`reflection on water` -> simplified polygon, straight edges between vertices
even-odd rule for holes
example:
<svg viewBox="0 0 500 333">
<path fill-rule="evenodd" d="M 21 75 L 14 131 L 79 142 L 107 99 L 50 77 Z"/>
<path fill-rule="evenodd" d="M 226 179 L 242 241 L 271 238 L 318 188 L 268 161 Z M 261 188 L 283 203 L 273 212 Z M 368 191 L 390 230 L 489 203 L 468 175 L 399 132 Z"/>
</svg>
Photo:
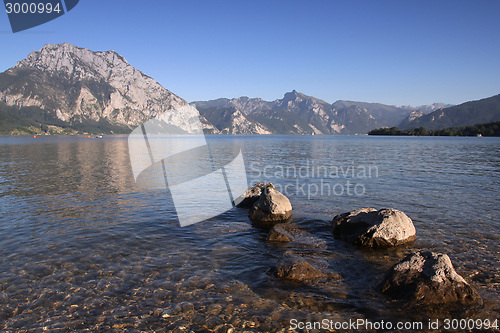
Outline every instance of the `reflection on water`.
<svg viewBox="0 0 500 333">
<path fill-rule="evenodd" d="M 258 136 L 208 136 L 212 156 L 227 154 L 235 145 L 241 146 L 249 180 L 271 181 L 286 190 L 294 208 L 294 224 L 318 240 L 321 246 L 314 248 L 295 243 L 280 246 L 267 244 L 265 231 L 252 227 L 245 210 L 234 209 L 204 222 L 180 229 L 170 193 L 164 189 L 142 189 L 135 185 L 128 154 L 127 137 L 115 136 L 98 140 L 74 137 L 22 138 L 0 137 L 0 328 L 4 330 L 77 330 L 90 329 L 169 330 L 182 327 L 193 331 L 218 330 L 278 331 L 289 326 L 290 319 L 343 321 L 360 318 L 374 320 L 426 320 L 426 314 L 405 314 L 400 305 L 378 294 L 373 288 L 389 267 L 410 251 L 425 248 L 449 254 L 458 272 L 475 284 L 485 301 L 484 308 L 460 316 L 496 319 L 500 310 L 500 239 L 499 226 L 500 140 L 495 138 L 421 138 Z M 409 247 L 385 251 L 362 251 L 332 238 L 329 221 L 338 213 L 366 206 L 395 208 L 406 212 L 415 222 L 418 240 Z M 276 280 L 268 271 L 287 250 L 313 260 L 319 260 L 342 277 L 321 284 L 293 285 Z M 364 177 L 358 174 L 334 174 L 332 170 L 364 167 L 377 167 L 377 173 Z M 346 181 L 363 186 L 363 196 L 347 195 Z M 327 187 L 345 190 L 342 195 L 313 193 L 315 188 Z M 294 177 L 280 172 L 280 168 L 293 167 L 303 172 Z M 311 172 L 327 169 L 329 174 Z"/>
</svg>

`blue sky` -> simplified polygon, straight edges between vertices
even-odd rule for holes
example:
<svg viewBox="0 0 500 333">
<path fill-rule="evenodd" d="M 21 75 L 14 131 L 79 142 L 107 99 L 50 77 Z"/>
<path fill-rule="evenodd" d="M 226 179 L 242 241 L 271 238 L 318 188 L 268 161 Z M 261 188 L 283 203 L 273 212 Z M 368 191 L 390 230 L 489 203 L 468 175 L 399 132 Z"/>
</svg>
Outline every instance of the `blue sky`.
<svg viewBox="0 0 500 333">
<path fill-rule="evenodd" d="M 417 105 L 441 102 L 456 104 L 500 94 L 500 0 L 458 1 L 388 1 L 384 0 L 324 1 L 277 1 L 243 0 L 221 1 L 156 1 L 80 0 L 79 4 L 69 13 L 36 28 L 12 34 L 6 12 L 0 13 L 0 71 L 4 71 L 45 44 L 67 42 L 96 51 L 113 49 L 125 57 L 129 63 L 155 79 L 166 88 L 188 101 L 245 96 L 274 100 L 293 89 L 322 99 L 331 103 L 340 99 L 399 105 Z"/>
</svg>

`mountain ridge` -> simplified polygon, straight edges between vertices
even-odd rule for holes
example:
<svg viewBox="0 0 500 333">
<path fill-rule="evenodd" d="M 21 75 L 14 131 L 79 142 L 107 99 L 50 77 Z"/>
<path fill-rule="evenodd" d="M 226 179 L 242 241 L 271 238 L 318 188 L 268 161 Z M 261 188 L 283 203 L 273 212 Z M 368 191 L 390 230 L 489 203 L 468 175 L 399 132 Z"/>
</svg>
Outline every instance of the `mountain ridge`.
<svg viewBox="0 0 500 333">
<path fill-rule="evenodd" d="M 114 51 L 93 51 L 66 43 L 60 44 L 48 44 L 39 50 L 33 52 L 0 75 L 0 129 L 2 133 L 41 132 L 55 133 L 67 131 L 114 133 L 126 133 L 150 119 L 188 105 L 186 101 L 162 86 L 151 77 L 130 65 L 123 56 Z M 418 107 L 389 105 L 373 103 L 339 100 L 331 104 L 321 99 L 293 90 L 284 94 L 283 98 L 270 101 L 245 96 L 231 99 L 223 98 L 207 101 L 197 101 L 190 103 L 198 108 L 203 129 L 206 133 L 221 134 L 365 134 L 375 128 L 396 126 L 403 123 L 416 124 L 426 119 L 426 113 L 447 110 L 446 104 L 438 103 Z M 189 126 L 189 119 L 175 118 L 176 122 Z"/>
<path fill-rule="evenodd" d="M 283 98 L 272 101 L 266 101 L 260 98 L 252 98 L 245 96 L 234 98 L 221 98 L 205 101 L 195 101 L 190 103 L 198 108 L 203 115 L 205 109 L 216 107 L 220 109 L 235 108 L 245 115 L 247 119 L 274 133 L 285 134 L 363 134 L 374 128 L 395 126 L 408 117 L 415 109 L 407 106 L 403 107 L 373 103 L 340 100 L 331 104 L 320 99 L 293 90 L 284 94 Z"/>
<path fill-rule="evenodd" d="M 398 127 L 402 129 L 407 129 L 423 127 L 429 130 L 434 130 L 465 126 L 488 123 L 496 121 L 500 121 L 500 94 L 494 96 L 485 98 L 478 100 L 466 102 L 459 105 L 453 106 L 446 108 L 441 108 L 435 111 L 415 118 L 410 121 L 402 122 Z"/>
</svg>

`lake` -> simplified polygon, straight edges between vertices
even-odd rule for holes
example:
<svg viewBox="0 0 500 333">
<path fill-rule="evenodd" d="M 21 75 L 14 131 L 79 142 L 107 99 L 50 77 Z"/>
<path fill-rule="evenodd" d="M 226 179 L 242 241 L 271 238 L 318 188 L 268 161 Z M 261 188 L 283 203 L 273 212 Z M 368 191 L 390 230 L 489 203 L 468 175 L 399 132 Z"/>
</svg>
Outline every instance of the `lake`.
<svg viewBox="0 0 500 333">
<path fill-rule="evenodd" d="M 322 242 L 323 246 L 315 248 L 295 243 L 278 245 L 267 243 L 267 231 L 252 226 L 247 210 L 234 208 L 203 222 L 180 227 L 172 197 L 167 188 L 141 188 L 134 180 L 128 150 L 127 136 L 106 136 L 101 139 L 75 136 L 13 137 L 2 136 L 0 143 L 0 330 L 11 331 L 125 330 L 148 331 L 232 331 L 286 331 L 291 320 L 343 322 L 360 319 L 375 321 L 427 321 L 434 318 L 425 313 L 406 313 L 402 303 L 379 294 L 375 288 L 389 268 L 411 251 L 425 249 L 448 254 L 458 272 L 476 287 L 485 302 L 482 307 L 463 313 L 446 314 L 456 318 L 499 319 L 500 308 L 500 138 L 449 137 L 287 136 L 206 136 L 213 156 L 241 148 L 250 185 L 258 181 L 269 181 L 290 198 L 293 208 L 293 223 Z M 363 207 L 393 208 L 403 211 L 414 221 L 418 239 L 411 245 L 389 250 L 363 251 L 332 236 L 330 222 L 335 215 Z M 277 280 L 269 271 L 286 251 L 320 261 L 342 277 L 326 284 L 303 285 Z"/>
</svg>

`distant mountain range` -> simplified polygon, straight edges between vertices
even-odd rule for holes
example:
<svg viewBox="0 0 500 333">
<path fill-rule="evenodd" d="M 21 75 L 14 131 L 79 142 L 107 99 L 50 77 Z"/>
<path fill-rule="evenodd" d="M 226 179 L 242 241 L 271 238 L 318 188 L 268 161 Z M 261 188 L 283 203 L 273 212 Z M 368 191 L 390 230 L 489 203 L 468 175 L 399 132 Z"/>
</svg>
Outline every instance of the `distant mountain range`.
<svg viewBox="0 0 500 333">
<path fill-rule="evenodd" d="M 0 133 L 6 134 L 47 132 L 52 133 L 71 133 L 78 132 L 101 133 L 127 133 L 147 120 L 174 109 L 185 106 L 189 103 L 163 87 L 153 79 L 128 64 L 124 58 L 114 51 L 95 52 L 65 43 L 55 45 L 47 44 L 41 50 L 34 52 L 0 75 Z M 319 99 L 293 90 L 275 101 L 265 101 L 259 98 L 242 97 L 230 99 L 222 98 L 209 101 L 199 101 L 191 103 L 199 110 L 203 127 L 206 133 L 223 134 L 364 134 L 375 128 L 397 126 L 403 128 L 426 126 L 431 129 L 465 125 L 500 120 L 499 96 L 455 106 L 440 103 L 416 107 L 406 106 L 397 106 L 341 100 L 331 104 Z"/>
<path fill-rule="evenodd" d="M 272 101 L 265 101 L 259 98 L 242 97 L 230 99 L 222 98 L 214 100 L 192 102 L 204 117 L 214 125 L 220 132 L 234 134 L 262 134 L 266 133 L 285 134 L 363 134 L 374 128 L 396 126 L 408 118 L 417 109 L 407 106 L 400 107 L 374 103 L 346 101 L 340 101 L 330 104 L 324 101 L 298 92 L 294 90 L 285 94 L 283 98 Z M 234 123 L 245 123 L 254 125 L 253 129 L 248 127 L 244 133 L 232 130 L 235 126 L 231 117 L 234 113 Z M 447 106 L 441 103 L 431 104 L 418 107 L 420 115 L 426 114 L 441 105 Z"/>
<path fill-rule="evenodd" d="M 441 108 L 428 114 L 414 113 L 414 118 L 403 121 L 399 126 L 400 129 L 406 129 L 423 127 L 429 130 L 435 130 L 455 127 L 470 126 L 478 124 L 483 124 L 496 121 L 500 121 L 500 94 L 492 97 L 487 98 L 476 101 L 471 101 L 458 105 L 445 108 Z"/>
</svg>

